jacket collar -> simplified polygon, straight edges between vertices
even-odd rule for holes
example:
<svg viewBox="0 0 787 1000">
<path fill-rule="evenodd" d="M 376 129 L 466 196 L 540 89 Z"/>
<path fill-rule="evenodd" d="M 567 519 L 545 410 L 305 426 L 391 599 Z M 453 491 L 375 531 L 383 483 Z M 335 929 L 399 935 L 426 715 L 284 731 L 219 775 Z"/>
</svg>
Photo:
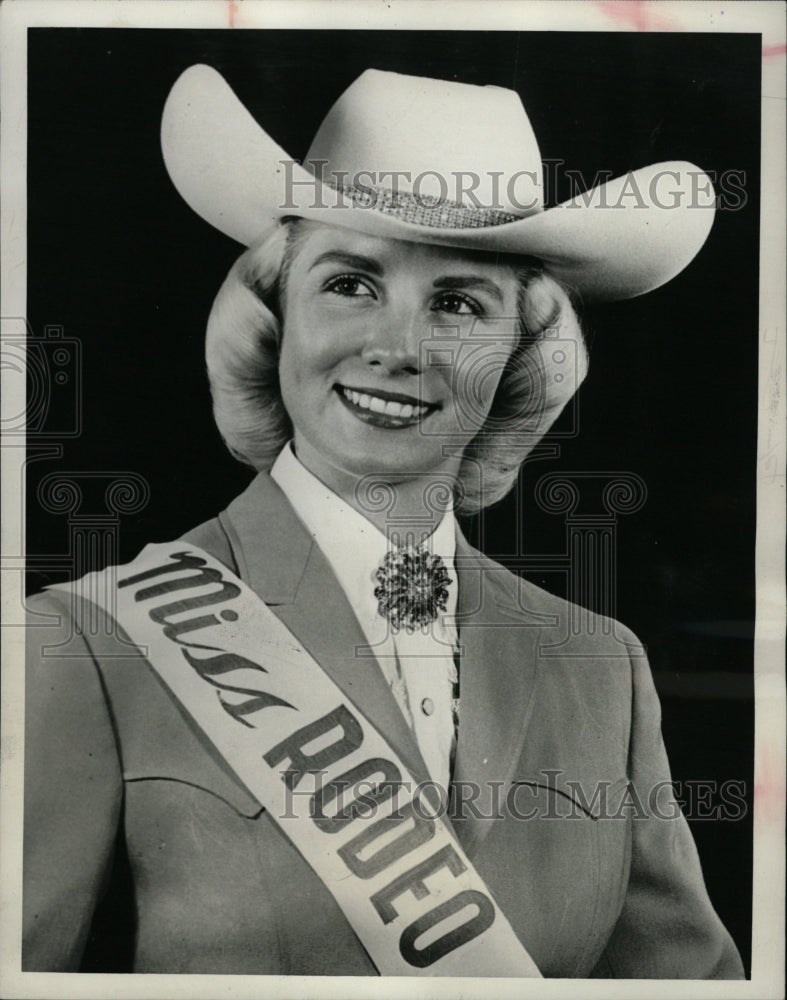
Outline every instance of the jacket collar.
<svg viewBox="0 0 787 1000">
<path fill-rule="evenodd" d="M 229 538 L 241 578 L 249 585 L 267 605 L 291 605 L 296 599 L 300 583 L 315 546 L 279 486 L 265 473 L 259 473 L 245 491 L 236 498 L 219 518 Z"/>
<path fill-rule="evenodd" d="M 457 527 L 456 569 L 459 581 L 457 615 L 460 649 L 460 726 L 454 779 L 468 802 L 472 796 L 474 809 L 462 809 L 454 825 L 466 851 L 474 853 L 489 830 L 495 814 L 494 799 L 503 797 L 521 750 L 532 707 L 538 657 L 538 632 L 545 619 L 525 606 L 515 577 L 470 546 Z M 417 782 L 428 780 L 428 774 L 414 738 L 368 646 L 356 618 L 322 552 L 307 533 L 279 486 L 266 474 L 261 472 L 221 517 L 242 578 L 282 620 L 340 688 L 399 754 Z"/>
</svg>

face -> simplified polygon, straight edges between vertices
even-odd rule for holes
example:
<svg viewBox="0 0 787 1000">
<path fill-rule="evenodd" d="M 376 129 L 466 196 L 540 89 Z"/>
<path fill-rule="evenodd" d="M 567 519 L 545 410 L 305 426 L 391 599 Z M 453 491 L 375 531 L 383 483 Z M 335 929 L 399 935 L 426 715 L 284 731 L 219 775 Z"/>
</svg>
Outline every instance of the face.
<svg viewBox="0 0 787 1000">
<path fill-rule="evenodd" d="M 341 494 L 347 482 L 369 473 L 387 480 L 439 473 L 456 474 L 463 450 L 486 420 L 504 366 L 516 344 L 518 284 L 513 268 L 469 252 L 364 235 L 318 223 L 300 223 L 305 231 L 299 232 L 284 297 L 280 382 L 284 404 L 294 425 L 297 457 L 321 480 Z"/>
</svg>

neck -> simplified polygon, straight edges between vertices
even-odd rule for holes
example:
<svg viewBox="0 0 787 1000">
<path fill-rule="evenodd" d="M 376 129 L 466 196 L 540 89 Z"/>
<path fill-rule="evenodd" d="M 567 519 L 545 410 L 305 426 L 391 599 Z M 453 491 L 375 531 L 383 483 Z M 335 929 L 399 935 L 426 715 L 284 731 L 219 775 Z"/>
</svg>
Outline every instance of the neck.
<svg viewBox="0 0 787 1000">
<path fill-rule="evenodd" d="M 295 451 L 298 460 L 316 477 L 368 520 L 386 537 L 397 532 L 402 540 L 410 533 L 418 540 L 432 533 L 440 523 L 446 511 L 453 507 L 453 486 L 456 480 L 460 459 L 449 459 L 439 468 L 423 473 L 365 475 L 354 471 L 340 469 L 324 461 L 321 456 L 296 438 Z"/>
</svg>

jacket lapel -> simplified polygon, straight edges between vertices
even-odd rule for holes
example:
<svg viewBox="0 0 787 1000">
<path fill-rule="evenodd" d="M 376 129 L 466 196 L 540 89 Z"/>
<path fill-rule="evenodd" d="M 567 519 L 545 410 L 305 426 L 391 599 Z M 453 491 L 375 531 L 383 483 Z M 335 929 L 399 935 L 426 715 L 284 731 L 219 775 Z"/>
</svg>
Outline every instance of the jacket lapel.
<svg viewBox="0 0 787 1000">
<path fill-rule="evenodd" d="M 471 547 L 458 532 L 456 562 L 460 584 L 457 612 L 460 652 L 460 718 L 453 792 L 457 817 L 452 821 L 463 847 L 470 857 L 476 853 L 495 821 L 500 821 L 506 793 L 515 765 L 521 754 L 527 725 L 532 714 L 538 662 L 538 637 L 545 618 L 521 608 L 516 584 L 506 570 Z M 468 803 L 478 793 L 471 806 L 459 807 L 459 795 Z"/>
<path fill-rule="evenodd" d="M 266 474 L 260 473 L 247 490 L 233 502 L 220 519 L 229 537 L 241 577 L 293 633 L 344 694 L 395 749 L 417 782 L 427 781 L 428 773 L 415 740 L 372 652 L 350 605 L 326 558 L 305 529 L 277 484 Z"/>
</svg>

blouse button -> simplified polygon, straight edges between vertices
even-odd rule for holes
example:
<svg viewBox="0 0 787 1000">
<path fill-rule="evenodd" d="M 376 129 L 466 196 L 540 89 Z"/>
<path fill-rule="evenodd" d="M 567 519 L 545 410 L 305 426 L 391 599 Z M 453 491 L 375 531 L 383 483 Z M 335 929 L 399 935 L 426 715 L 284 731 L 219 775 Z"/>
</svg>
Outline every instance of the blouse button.
<svg viewBox="0 0 787 1000">
<path fill-rule="evenodd" d="M 421 710 L 425 716 L 431 716 L 435 709 L 434 701 L 427 697 L 422 700 L 421 705 Z"/>
</svg>

